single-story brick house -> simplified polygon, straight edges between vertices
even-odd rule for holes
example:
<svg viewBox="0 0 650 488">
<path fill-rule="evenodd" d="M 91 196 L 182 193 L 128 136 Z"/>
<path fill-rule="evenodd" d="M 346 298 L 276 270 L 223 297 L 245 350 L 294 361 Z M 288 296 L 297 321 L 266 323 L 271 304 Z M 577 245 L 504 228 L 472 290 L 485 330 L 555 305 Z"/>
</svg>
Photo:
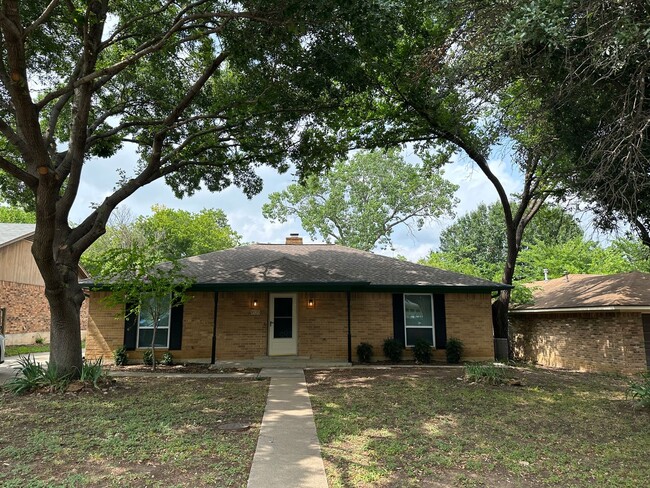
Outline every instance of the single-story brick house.
<svg viewBox="0 0 650 488">
<path fill-rule="evenodd" d="M 650 273 L 631 272 L 612 275 L 571 275 L 551 280 L 532 283 L 534 304 L 521 306 L 511 309 L 509 317 L 511 342 L 515 358 L 533 361 L 542 365 L 586 371 L 612 371 L 629 373 L 646 370 L 650 367 Z"/>
<path fill-rule="evenodd" d="M 50 310 L 45 294 L 45 286 L 39 270 L 31 253 L 35 224 L 0 223 L 0 309 L 5 309 L 0 314 L 0 319 L 4 318 L 4 332 L 7 345 L 26 344 L 33 344 L 36 338 L 40 337 L 49 343 L 50 317 Z M 84 301 L 81 312 L 82 339 L 85 335 L 88 318 L 88 302 Z M 80 279 L 87 278 L 87 273 L 79 266 L 78 275 Z"/>
<path fill-rule="evenodd" d="M 172 308 L 157 336 L 160 347 L 171 351 L 175 360 L 209 362 L 220 360 L 246 360 L 276 356 L 293 356 L 315 359 L 346 361 L 356 360 L 356 346 L 362 342 L 370 342 L 374 347 L 376 359 L 381 359 L 383 339 L 393 336 L 409 347 L 421 337 L 435 346 L 434 358 L 443 359 L 446 337 L 457 337 L 465 343 L 465 359 L 488 360 L 494 357 L 491 315 L 491 293 L 505 285 L 336 245 L 303 244 L 300 237 L 293 235 L 283 244 L 254 244 L 183 259 L 181 263 L 186 274 L 194 278 L 195 284 L 187 293 L 191 296 L 183 305 Z M 124 320 L 124 311 L 118 306 L 109 307 L 103 299 L 108 291 L 91 291 L 89 327 L 86 346 L 86 357 L 110 359 L 114 350 L 124 344 L 130 350 L 129 359 L 138 359 L 151 340 L 150 323 L 143 317 Z"/>
</svg>

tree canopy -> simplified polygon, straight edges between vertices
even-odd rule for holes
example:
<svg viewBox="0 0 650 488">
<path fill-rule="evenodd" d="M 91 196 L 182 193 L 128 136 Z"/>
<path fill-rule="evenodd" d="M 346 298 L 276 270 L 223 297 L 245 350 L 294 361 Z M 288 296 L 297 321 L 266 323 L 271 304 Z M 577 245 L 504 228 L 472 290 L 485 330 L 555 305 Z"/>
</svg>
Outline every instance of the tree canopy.
<svg viewBox="0 0 650 488">
<path fill-rule="evenodd" d="M 292 160 L 300 173 L 324 166 L 345 149 L 337 132 L 329 131 L 323 121 L 325 110 L 335 108 L 354 88 L 356 56 L 350 29 L 361 28 L 378 33 L 379 26 L 366 22 L 364 10 L 356 2 L 318 1 L 263 1 L 231 2 L 226 0 L 114 2 L 95 0 L 84 3 L 39 0 L 27 2 L 4 0 L 0 11 L 1 52 L 0 57 L 0 188 L 4 198 L 36 211 L 36 228 L 32 251 L 44 281 L 52 319 L 50 360 L 62 374 L 77 374 L 81 367 L 79 312 L 84 296 L 75 276 L 81 254 L 104 233 L 106 224 L 114 208 L 144 185 L 163 178 L 178 196 L 190 195 L 201 187 L 215 192 L 235 183 L 249 196 L 261 190 L 262 182 L 254 169 L 263 164 L 285 171 Z M 88 163 L 94 158 L 109 158 L 128 145 L 139 155 L 135 168 L 117 168 L 119 178 L 114 188 L 74 227 L 68 221 L 83 178 L 94 169 Z"/>
<path fill-rule="evenodd" d="M 302 227 L 314 238 L 319 235 L 327 241 L 368 251 L 378 246 L 385 247 L 391 245 L 391 235 L 396 227 L 403 225 L 413 231 L 421 229 L 426 222 L 452 213 L 456 200 L 453 196 L 458 187 L 444 179 L 442 170 L 407 163 L 397 150 L 358 152 L 349 159 L 336 161 L 324 176 L 314 175 L 307 178 L 303 184 L 292 184 L 284 191 L 271 194 L 263 209 L 263 215 L 269 219 L 282 222 L 293 216 L 300 219 Z"/>
<path fill-rule="evenodd" d="M 0 205 L 0 223 L 36 223 L 36 217 L 34 213 L 26 211 L 21 208 L 17 207 L 6 206 Z"/>
<path fill-rule="evenodd" d="M 82 256 L 81 263 L 92 276 L 102 275 L 112 266 L 111 259 L 115 250 L 128 249 L 134 245 L 157 250 L 156 254 L 160 262 L 177 260 L 182 258 L 234 247 L 241 243 L 241 237 L 232 229 L 224 212 L 219 209 L 204 209 L 195 213 L 183 210 L 172 209 L 159 205 L 153 205 L 152 214 L 135 218 L 126 210 L 116 213 L 109 222 L 106 234 L 96 241 Z"/>
<path fill-rule="evenodd" d="M 474 210 L 462 216 L 442 231 L 440 237 L 439 251 L 432 251 L 424 261 L 427 264 L 494 280 L 498 280 L 507 254 L 507 248 L 504 238 L 506 232 L 502 206 L 496 202 L 489 205 L 481 204 Z M 539 242 L 548 245 L 563 244 L 575 238 L 582 239 L 583 232 L 575 218 L 569 212 L 557 206 L 546 204 L 539 211 L 536 217 L 524 232 L 522 240 L 522 251 Z M 522 279 L 520 270 L 516 274 L 517 279 Z"/>
<path fill-rule="evenodd" d="M 647 103 L 650 59 L 650 7 L 648 3 L 631 0 L 561 0 L 483 2 L 470 0 L 464 3 L 467 9 L 475 11 L 474 21 L 467 34 L 475 47 L 473 83 L 482 85 L 490 93 L 507 93 L 506 103 L 523 108 L 521 120 L 529 126 L 543 127 L 545 141 L 564 155 L 563 162 L 554 170 L 564 194 L 569 192 L 590 204 L 600 226 L 608 231 L 628 222 L 646 244 L 650 246 L 650 210 L 648 206 L 650 187 L 648 172 L 650 152 L 650 107 Z"/>
</svg>

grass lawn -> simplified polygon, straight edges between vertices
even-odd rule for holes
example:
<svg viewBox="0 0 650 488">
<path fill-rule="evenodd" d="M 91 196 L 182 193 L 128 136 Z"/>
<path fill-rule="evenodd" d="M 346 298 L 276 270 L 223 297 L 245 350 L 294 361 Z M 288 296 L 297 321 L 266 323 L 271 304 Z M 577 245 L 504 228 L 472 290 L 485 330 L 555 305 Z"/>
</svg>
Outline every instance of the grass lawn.
<svg viewBox="0 0 650 488">
<path fill-rule="evenodd" d="M 49 352 L 50 348 L 50 344 L 33 344 L 31 345 L 26 345 L 6 346 L 5 355 L 7 356 L 11 356 L 26 355 L 32 353 Z"/>
<path fill-rule="evenodd" d="M 330 486 L 334 487 L 551 486 L 650 486 L 650 411 L 641 409 L 625 397 L 626 379 L 612 375 L 560 372 L 537 369 L 511 369 L 509 375 L 523 380 L 525 386 L 496 386 L 466 383 L 457 379 L 464 373 L 462 369 L 395 368 L 379 370 L 340 370 L 307 372 L 307 378 Z"/>
<path fill-rule="evenodd" d="M 179 487 L 238 487 L 245 486 L 254 453 L 265 404 L 268 381 L 177 378 L 118 378 L 116 384 L 104 392 L 97 391 L 61 394 L 34 394 L 20 397 L 0 391 L 0 487 L 142 486 Z M 251 423 L 249 431 L 239 432 L 220 430 L 218 426 L 236 422 Z"/>
</svg>

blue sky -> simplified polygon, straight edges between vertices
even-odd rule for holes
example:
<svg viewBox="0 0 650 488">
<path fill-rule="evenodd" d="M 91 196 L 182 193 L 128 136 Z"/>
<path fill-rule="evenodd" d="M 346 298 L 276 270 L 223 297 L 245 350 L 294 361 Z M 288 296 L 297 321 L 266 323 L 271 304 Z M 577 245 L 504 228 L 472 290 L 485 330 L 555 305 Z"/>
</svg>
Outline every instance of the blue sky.
<svg viewBox="0 0 650 488">
<path fill-rule="evenodd" d="M 269 193 L 282 190 L 295 180 L 290 172 L 281 175 L 271 168 L 260 168 L 258 174 L 264 179 L 264 189 L 260 194 L 249 200 L 237 187 L 231 187 L 222 192 L 199 191 L 193 196 L 178 200 L 163 181 L 158 181 L 140 189 L 123 203 L 135 215 L 144 215 L 152 213 L 150 209 L 153 204 L 162 204 L 168 207 L 196 212 L 204 208 L 220 208 L 227 214 L 231 226 L 242 235 L 245 242 L 261 242 L 282 243 L 289 233 L 298 232 L 305 238 L 305 242 L 313 242 L 302 228 L 298 219 L 282 224 L 272 223 L 263 218 L 261 211 L 262 205 L 267 202 Z M 111 193 L 117 179 L 117 168 L 129 171 L 134 167 L 136 156 L 125 149 L 109 160 L 93 160 L 86 163 L 77 200 L 72 210 L 71 217 L 72 222 L 80 222 L 88 214 L 93 203 L 99 203 Z M 456 194 L 460 201 L 455 214 L 459 216 L 475 208 L 481 202 L 490 203 L 497 200 L 496 191 L 481 172 L 469 162 L 459 159 L 445 167 L 445 178 L 460 186 Z M 396 229 L 393 235 L 394 250 L 377 251 L 390 256 L 402 255 L 414 261 L 427 255 L 430 250 L 438 246 L 440 231 L 450 224 L 451 219 L 425 225 L 421 231 L 412 234 L 404 227 Z M 512 170 L 511 165 L 495 158 L 489 164 L 500 179 L 509 194 L 520 190 L 520 177 Z M 407 150 L 404 154 L 408 161 L 416 157 Z"/>
</svg>

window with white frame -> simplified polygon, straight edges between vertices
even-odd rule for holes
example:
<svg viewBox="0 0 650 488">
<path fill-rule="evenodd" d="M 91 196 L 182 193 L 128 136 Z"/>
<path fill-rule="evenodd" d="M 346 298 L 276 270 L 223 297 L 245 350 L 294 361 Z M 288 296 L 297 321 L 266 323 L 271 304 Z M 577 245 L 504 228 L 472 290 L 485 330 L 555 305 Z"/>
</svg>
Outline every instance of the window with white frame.
<svg viewBox="0 0 650 488">
<path fill-rule="evenodd" d="M 435 346 L 434 331 L 433 306 L 433 299 L 431 294 L 404 294 L 405 340 L 407 348 L 413 346 L 418 340 L 426 340 L 430 345 Z"/>
<path fill-rule="evenodd" d="M 171 312 L 171 296 L 158 297 L 158 298 L 151 296 L 143 298 L 143 302 L 138 319 L 138 329 L 137 348 L 150 348 L 154 332 L 154 315 L 158 314 L 158 325 L 155 336 L 155 347 L 165 348 L 169 348 L 169 335 Z"/>
</svg>

